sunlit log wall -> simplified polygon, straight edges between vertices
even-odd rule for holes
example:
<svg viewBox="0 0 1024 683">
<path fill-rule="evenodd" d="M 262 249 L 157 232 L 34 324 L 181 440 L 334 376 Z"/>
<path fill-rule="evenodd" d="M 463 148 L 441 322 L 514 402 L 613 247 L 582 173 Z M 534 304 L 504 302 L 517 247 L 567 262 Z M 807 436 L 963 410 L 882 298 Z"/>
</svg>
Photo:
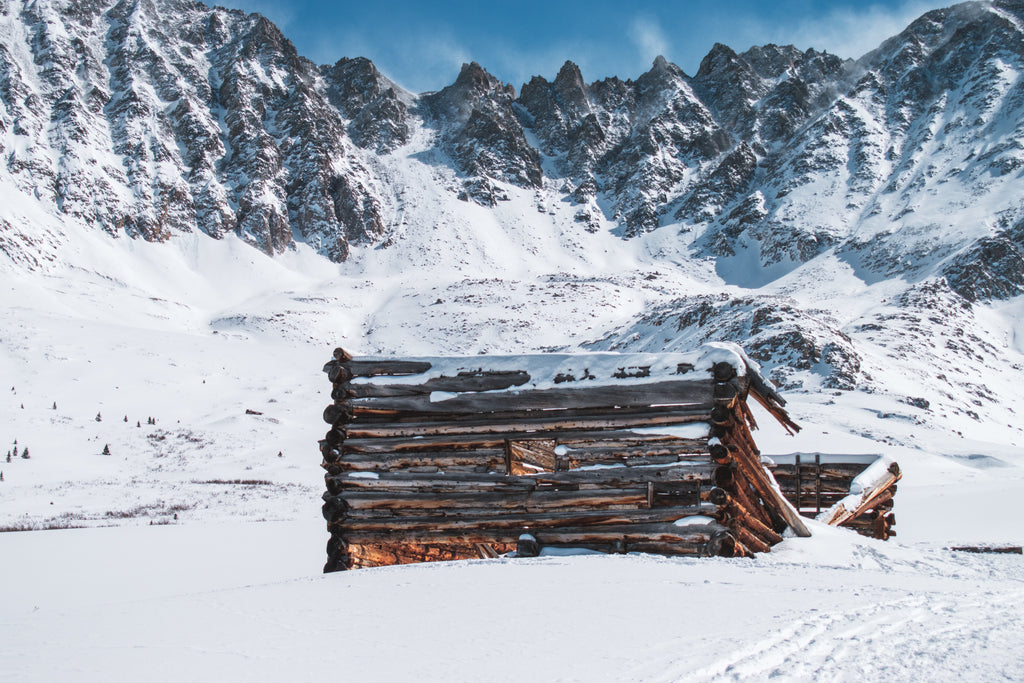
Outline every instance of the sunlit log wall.
<svg viewBox="0 0 1024 683">
<path fill-rule="evenodd" d="M 340 348 L 324 368 L 331 382 L 333 403 L 324 410 L 324 420 L 332 426 L 320 444 L 326 483 L 323 511 L 329 533 L 325 571 L 423 561 L 492 557 L 515 550 L 521 555 L 535 554 L 545 547 L 573 547 L 618 553 L 638 551 L 675 555 L 745 556 L 769 550 L 788 526 L 801 536 L 808 530 L 763 465 L 750 431 L 755 425 L 746 401 L 752 396 L 789 430 L 799 429 L 786 415 L 781 397 L 745 363 L 715 361 L 715 354 L 533 356 L 424 359 L 356 359 Z"/>
</svg>

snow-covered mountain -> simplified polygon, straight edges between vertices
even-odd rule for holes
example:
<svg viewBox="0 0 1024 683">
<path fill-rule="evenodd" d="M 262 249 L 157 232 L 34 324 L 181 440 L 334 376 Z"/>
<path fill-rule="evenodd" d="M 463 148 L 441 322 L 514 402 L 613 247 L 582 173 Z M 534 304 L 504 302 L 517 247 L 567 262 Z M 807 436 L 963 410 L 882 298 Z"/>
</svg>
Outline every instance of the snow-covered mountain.
<svg viewBox="0 0 1024 683">
<path fill-rule="evenodd" d="M 588 81 L 569 61 L 551 81 L 538 75 L 517 90 L 472 62 L 438 93 L 408 93 L 360 56 L 321 67 L 309 61 L 266 18 L 182 0 L 88 1 L 5 0 L 0 5 L 0 266 L 5 275 L 4 365 L 21 386 L 4 414 L 24 434 L 45 427 L 53 445 L 85 434 L 163 458 L 170 441 L 129 438 L 90 422 L 102 402 L 124 413 L 155 385 L 154 410 L 186 405 L 174 452 L 210 453 L 192 444 L 217 443 L 226 462 L 245 463 L 256 438 L 227 415 L 273 395 L 279 413 L 260 436 L 287 454 L 316 439 L 316 358 L 339 343 L 358 353 L 509 353 L 552 349 L 677 350 L 711 340 L 740 341 L 797 403 L 796 418 L 869 439 L 920 447 L 922 433 L 1013 447 L 1021 439 L 1024 258 L 1024 1 L 970 2 L 927 14 L 856 62 L 814 49 L 767 45 L 740 52 L 716 44 L 692 76 L 662 57 L 637 78 Z M 232 378 L 236 393 L 214 405 L 198 386 L 217 373 Z M 77 419 L 20 412 L 59 404 L 80 406 Z M 78 372 L 93 379 L 88 393 L 65 382 Z M 94 357 L 113 368 L 101 376 L 81 363 Z M 285 386 L 304 386 L 305 399 Z"/>
<path fill-rule="evenodd" d="M 537 75 L 517 93 L 475 63 L 465 65 L 453 84 L 436 93 L 407 94 L 362 57 L 319 67 L 298 55 L 290 42 L 266 18 L 185 1 L 151 0 L 143 2 L 7 2 L 2 9 L 0 57 L 2 146 L 6 176 L 53 210 L 109 232 L 155 240 L 195 229 L 217 237 L 233 230 L 270 254 L 304 240 L 335 261 L 345 260 L 350 244 L 383 244 L 395 235 L 404 175 L 380 169 L 381 160 L 408 143 L 415 128 L 430 132 L 422 154 L 453 173 L 457 183 L 447 195 L 492 206 L 516 187 L 577 206 L 576 216 L 596 230 L 611 225 L 626 237 L 670 226 L 692 244 L 693 256 L 715 256 L 724 275 L 736 259 L 762 264 L 763 273 L 725 279 L 758 286 L 830 249 L 876 277 L 920 273 L 1018 221 L 1021 208 L 1013 190 L 1023 164 L 1021 87 L 1024 5 L 1012 0 L 968 3 L 929 13 L 856 62 L 822 52 L 769 45 L 738 53 L 716 44 L 693 77 L 662 58 L 635 80 L 606 79 L 587 84 L 576 65 L 567 61 L 552 82 Z M 971 228 L 950 231 L 948 223 L 970 216 Z"/>
</svg>

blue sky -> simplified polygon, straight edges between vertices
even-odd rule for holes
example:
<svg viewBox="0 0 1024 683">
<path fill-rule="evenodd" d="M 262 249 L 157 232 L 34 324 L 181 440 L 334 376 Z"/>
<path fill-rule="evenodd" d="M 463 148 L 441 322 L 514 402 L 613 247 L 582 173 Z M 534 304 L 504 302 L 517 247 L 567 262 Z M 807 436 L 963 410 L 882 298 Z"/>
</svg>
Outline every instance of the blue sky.
<svg viewBox="0 0 1024 683">
<path fill-rule="evenodd" d="M 388 76 L 413 92 L 436 90 L 452 82 L 463 62 L 475 61 L 517 89 L 534 74 L 552 79 L 566 58 L 578 63 L 587 82 L 610 76 L 634 78 L 646 70 L 659 53 L 692 75 L 715 41 L 739 50 L 770 42 L 822 49 L 844 57 L 858 57 L 901 30 L 922 12 L 953 3 L 923 0 L 884 0 L 861 2 L 846 0 L 779 0 L 771 3 L 746 0 L 631 2 L 597 0 L 568 2 L 525 0 L 511 2 L 386 0 L 362 1 L 291 0 L 287 3 L 264 0 L 219 0 L 218 4 L 262 13 L 275 22 L 303 55 L 319 63 L 332 63 L 342 57 L 367 56 Z"/>
</svg>

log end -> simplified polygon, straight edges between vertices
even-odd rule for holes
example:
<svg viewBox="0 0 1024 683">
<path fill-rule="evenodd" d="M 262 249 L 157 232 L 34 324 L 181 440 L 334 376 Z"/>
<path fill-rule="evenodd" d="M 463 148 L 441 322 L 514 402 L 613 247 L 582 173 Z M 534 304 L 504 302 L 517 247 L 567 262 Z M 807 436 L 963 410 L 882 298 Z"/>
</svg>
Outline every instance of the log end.
<svg viewBox="0 0 1024 683">
<path fill-rule="evenodd" d="M 727 382 L 737 376 L 736 368 L 730 363 L 726 362 L 719 362 L 714 364 L 712 370 L 714 378 L 716 382 Z"/>
<path fill-rule="evenodd" d="M 524 533 L 518 539 L 516 549 L 516 557 L 537 557 L 540 553 L 540 546 L 537 540 L 532 534 Z"/>
</svg>

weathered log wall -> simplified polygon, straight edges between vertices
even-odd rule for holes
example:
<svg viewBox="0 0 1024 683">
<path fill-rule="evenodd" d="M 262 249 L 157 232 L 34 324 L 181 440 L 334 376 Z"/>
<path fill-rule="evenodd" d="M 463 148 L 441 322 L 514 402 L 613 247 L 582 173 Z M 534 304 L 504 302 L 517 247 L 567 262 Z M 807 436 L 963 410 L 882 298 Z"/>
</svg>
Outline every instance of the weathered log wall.
<svg viewBox="0 0 1024 683">
<path fill-rule="evenodd" d="M 331 381 L 333 402 L 323 413 L 331 428 L 320 444 L 326 483 L 323 510 L 331 534 L 325 571 L 408 562 L 495 556 L 517 546 L 523 554 L 544 546 L 572 546 L 615 552 L 742 556 L 769 550 L 786 527 L 807 535 L 800 517 L 784 499 L 761 463 L 749 429 L 754 423 L 745 402 L 752 386 L 765 380 L 734 362 L 711 362 L 694 355 L 636 356 L 589 355 L 569 357 L 480 357 L 460 359 L 356 360 L 339 348 L 324 369 Z M 758 396 L 788 428 L 798 429 L 783 411 L 780 396 Z"/>
</svg>

